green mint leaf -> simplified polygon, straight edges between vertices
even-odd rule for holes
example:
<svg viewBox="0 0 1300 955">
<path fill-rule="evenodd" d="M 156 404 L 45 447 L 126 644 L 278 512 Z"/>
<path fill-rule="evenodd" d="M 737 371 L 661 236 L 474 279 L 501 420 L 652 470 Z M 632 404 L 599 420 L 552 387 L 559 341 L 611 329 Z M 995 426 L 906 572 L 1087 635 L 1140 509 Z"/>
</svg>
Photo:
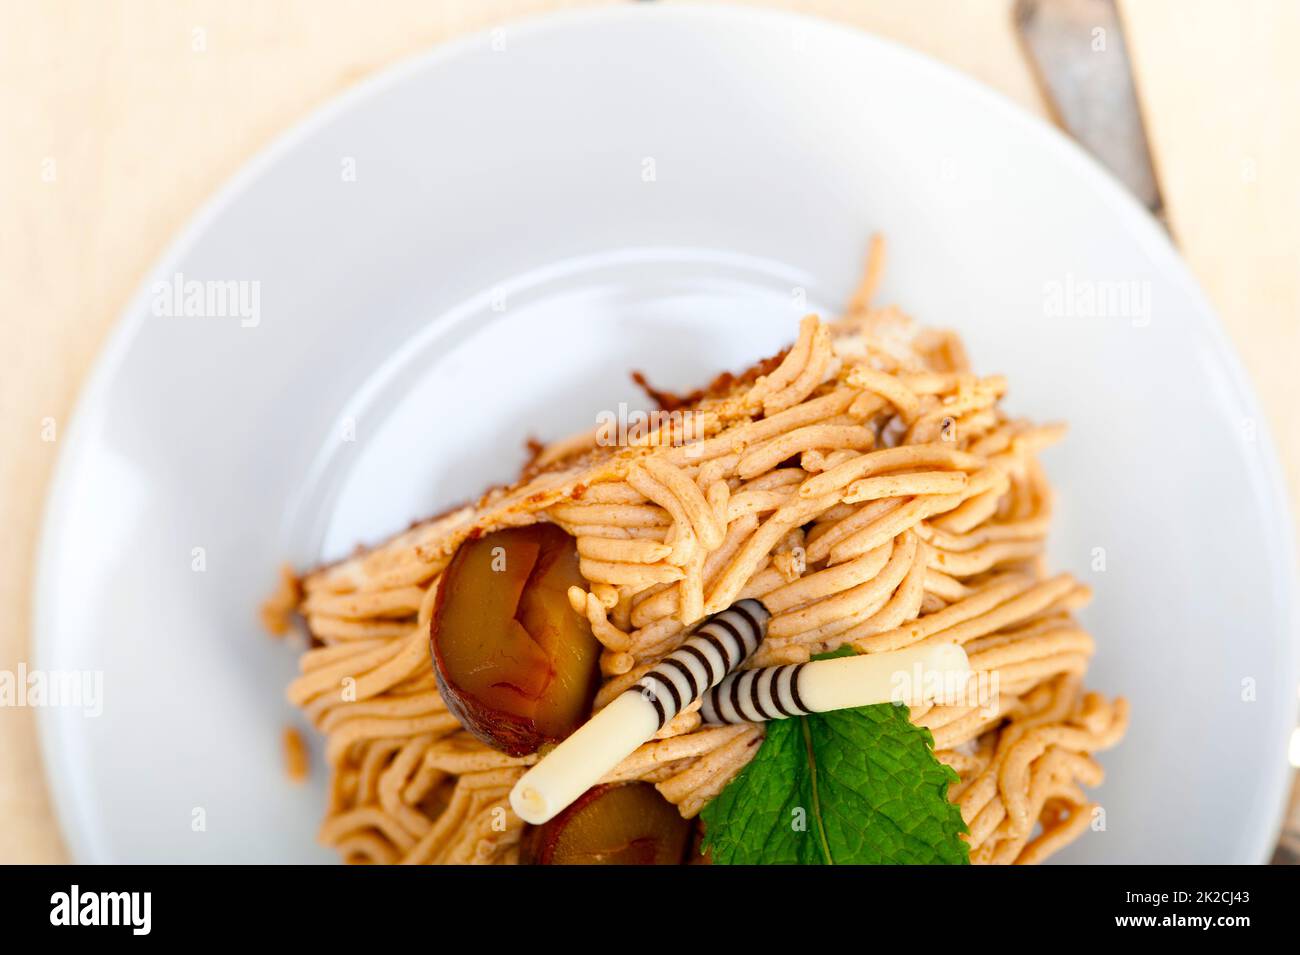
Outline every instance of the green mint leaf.
<svg viewBox="0 0 1300 955">
<path fill-rule="evenodd" d="M 835 650 L 813 655 L 811 660 L 822 660 L 846 657 L 855 656 L 856 652 L 852 646 L 847 644 L 841 646 Z"/>
<path fill-rule="evenodd" d="M 969 863 L 968 844 L 958 836 L 967 831 L 958 808 L 947 800 L 947 786 L 958 778 L 953 770 L 934 758 L 930 731 L 910 724 L 907 707 L 884 704 L 768 722 L 766 738 L 754 760 L 701 813 L 706 826 L 704 842 L 715 864 L 832 864 Z"/>
</svg>

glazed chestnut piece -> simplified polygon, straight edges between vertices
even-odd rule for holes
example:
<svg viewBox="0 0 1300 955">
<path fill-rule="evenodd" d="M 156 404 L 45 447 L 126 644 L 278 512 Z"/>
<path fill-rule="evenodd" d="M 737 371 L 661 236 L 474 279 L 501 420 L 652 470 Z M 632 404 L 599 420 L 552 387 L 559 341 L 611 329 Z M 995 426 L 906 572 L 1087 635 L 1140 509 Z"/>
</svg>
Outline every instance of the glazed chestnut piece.
<svg viewBox="0 0 1300 955">
<path fill-rule="evenodd" d="M 637 783 L 599 785 L 586 791 L 577 801 L 544 825 L 526 829 L 521 848 L 521 862 L 528 864 L 555 865 L 682 865 L 692 842 L 693 825 L 649 783 Z"/>
<path fill-rule="evenodd" d="M 574 539 L 554 525 L 543 523 L 495 532 L 461 544 L 441 580 L 430 625 L 430 643 L 439 689 L 450 710 L 471 733 L 492 747 L 516 757 L 534 752 L 544 743 L 562 740 L 587 719 L 598 684 L 600 647 L 586 618 L 573 611 L 566 593 L 571 585 L 583 586 Z"/>
</svg>

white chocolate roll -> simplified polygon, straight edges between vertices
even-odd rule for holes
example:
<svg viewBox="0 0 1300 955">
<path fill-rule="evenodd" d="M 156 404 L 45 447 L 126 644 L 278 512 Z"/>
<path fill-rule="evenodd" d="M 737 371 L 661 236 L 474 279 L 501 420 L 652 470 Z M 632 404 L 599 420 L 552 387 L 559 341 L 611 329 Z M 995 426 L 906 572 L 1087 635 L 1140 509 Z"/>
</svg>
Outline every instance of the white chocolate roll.
<svg viewBox="0 0 1300 955">
<path fill-rule="evenodd" d="M 715 686 L 753 654 L 764 637 L 770 613 L 758 600 L 746 599 L 705 620 L 683 644 L 551 751 L 522 777 L 509 794 L 513 810 L 527 823 L 538 825 L 550 820 L 651 737 L 680 711 Z"/>
<path fill-rule="evenodd" d="M 883 703 L 955 702 L 965 690 L 971 671 L 965 649 L 954 643 L 750 670 L 732 674 L 704 695 L 700 712 L 703 723 L 712 725 L 769 720 Z"/>
<path fill-rule="evenodd" d="M 656 711 L 639 693 L 625 692 L 614 699 L 603 709 L 550 752 L 520 779 L 510 793 L 511 806 L 519 817 L 528 823 L 538 825 L 548 821 L 572 803 L 611 769 L 654 735 L 658 728 Z"/>
</svg>

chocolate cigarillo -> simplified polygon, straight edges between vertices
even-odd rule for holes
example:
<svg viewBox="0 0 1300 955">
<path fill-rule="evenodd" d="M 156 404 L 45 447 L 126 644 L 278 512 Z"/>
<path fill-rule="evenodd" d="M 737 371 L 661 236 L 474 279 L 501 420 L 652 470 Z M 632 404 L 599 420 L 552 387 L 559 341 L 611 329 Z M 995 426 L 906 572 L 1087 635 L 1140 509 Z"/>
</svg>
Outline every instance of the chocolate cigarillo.
<svg viewBox="0 0 1300 955">
<path fill-rule="evenodd" d="M 732 674 L 704 694 L 700 711 L 703 723 L 714 725 L 761 721 L 889 702 L 912 704 L 951 697 L 963 690 L 971 672 L 966 652 L 958 644 L 948 643 L 879 653 L 750 670 Z"/>
<path fill-rule="evenodd" d="M 684 709 L 747 660 L 762 642 L 770 614 L 758 600 L 746 599 L 705 620 L 682 645 L 552 750 L 520 779 L 509 795 L 512 807 L 524 821 L 537 826 L 553 818 Z"/>
</svg>

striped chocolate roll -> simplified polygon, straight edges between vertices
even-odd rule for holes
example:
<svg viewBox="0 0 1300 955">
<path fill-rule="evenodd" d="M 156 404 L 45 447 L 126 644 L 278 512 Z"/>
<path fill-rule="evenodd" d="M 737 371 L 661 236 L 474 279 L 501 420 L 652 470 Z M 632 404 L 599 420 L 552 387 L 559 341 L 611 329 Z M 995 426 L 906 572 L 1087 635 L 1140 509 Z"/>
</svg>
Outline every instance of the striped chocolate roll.
<svg viewBox="0 0 1300 955">
<path fill-rule="evenodd" d="M 800 663 L 791 665 L 749 670 L 732 675 L 704 694 L 700 711 L 703 723 L 710 725 L 746 722 L 759 722 L 805 714 L 811 711 L 800 698 L 798 684 L 799 672 L 808 664 Z"/>
<path fill-rule="evenodd" d="M 517 781 L 509 796 L 512 808 L 526 822 L 538 826 L 550 820 L 659 731 L 671 719 L 748 659 L 762 642 L 771 613 L 758 600 L 746 599 L 703 621 L 677 650 L 662 660 L 635 685 L 620 694 L 541 759 Z"/>
<path fill-rule="evenodd" d="M 924 642 L 895 651 L 818 660 L 803 663 L 747 670 L 729 675 L 703 695 L 700 710 L 702 722 L 707 725 L 764 721 L 882 703 L 955 702 L 960 701 L 972 671 L 965 651 L 954 643 L 931 644 Z"/>
<path fill-rule="evenodd" d="M 684 708 L 720 682 L 754 653 L 763 639 L 770 613 L 759 600 L 745 599 L 703 621 L 683 644 L 646 674 L 636 685 L 625 692 L 642 696 L 654 707 L 660 729 Z"/>
</svg>

